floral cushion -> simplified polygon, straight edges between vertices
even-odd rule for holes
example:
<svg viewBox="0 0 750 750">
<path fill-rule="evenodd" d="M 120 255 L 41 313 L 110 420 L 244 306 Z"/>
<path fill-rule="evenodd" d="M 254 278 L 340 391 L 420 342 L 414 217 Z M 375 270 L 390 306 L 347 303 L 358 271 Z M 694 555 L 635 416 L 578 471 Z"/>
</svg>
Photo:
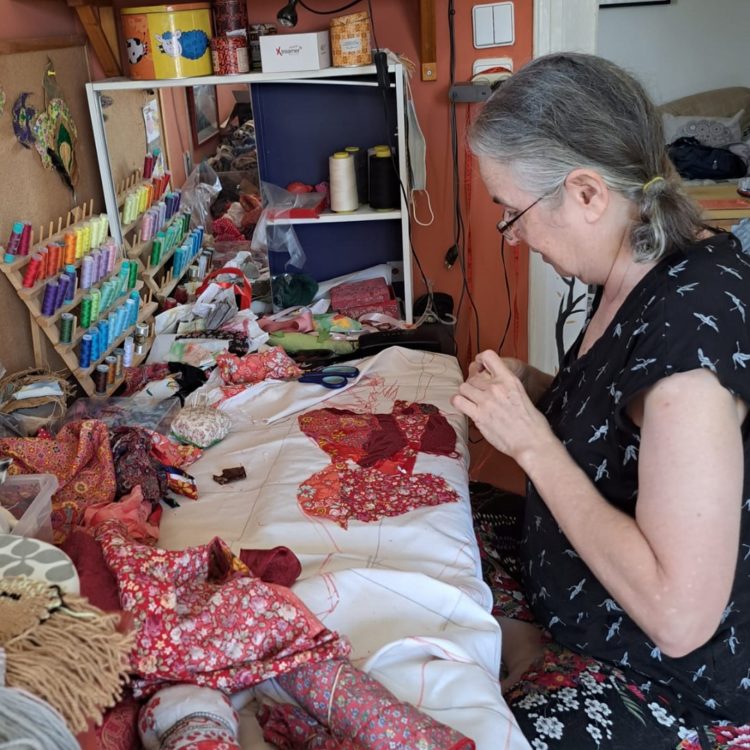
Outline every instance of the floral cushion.
<svg viewBox="0 0 750 750">
<path fill-rule="evenodd" d="M 184 408 L 172 423 L 171 430 L 174 436 L 181 442 L 201 448 L 207 448 L 217 443 L 226 437 L 231 427 L 231 420 L 227 414 L 213 408 L 200 406 Z"/>
</svg>

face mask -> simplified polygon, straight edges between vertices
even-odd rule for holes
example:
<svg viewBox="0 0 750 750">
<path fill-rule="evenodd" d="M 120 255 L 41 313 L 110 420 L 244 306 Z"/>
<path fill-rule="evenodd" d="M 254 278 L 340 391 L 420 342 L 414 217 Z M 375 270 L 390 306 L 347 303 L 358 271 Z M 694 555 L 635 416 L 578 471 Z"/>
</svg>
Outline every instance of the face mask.
<svg viewBox="0 0 750 750">
<path fill-rule="evenodd" d="M 406 108 L 408 152 L 410 176 L 410 201 L 415 222 L 423 226 L 428 226 L 433 223 L 434 217 L 427 188 L 426 151 L 426 141 L 418 120 L 411 89 L 407 81 L 407 104 Z M 416 216 L 415 199 L 415 193 L 424 191 L 426 196 L 431 219 L 426 223 L 421 222 Z"/>
</svg>

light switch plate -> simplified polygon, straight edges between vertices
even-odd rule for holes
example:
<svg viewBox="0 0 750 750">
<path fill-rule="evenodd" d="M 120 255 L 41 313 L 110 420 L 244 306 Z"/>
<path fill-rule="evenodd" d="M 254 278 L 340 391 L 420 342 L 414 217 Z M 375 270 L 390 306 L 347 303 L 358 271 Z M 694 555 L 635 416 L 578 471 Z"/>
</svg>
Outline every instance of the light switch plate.
<svg viewBox="0 0 750 750">
<path fill-rule="evenodd" d="M 475 5 L 472 10 L 474 47 L 479 49 L 484 48 L 509 45 L 513 44 L 515 39 L 514 30 L 514 2 L 501 2 Z"/>
</svg>

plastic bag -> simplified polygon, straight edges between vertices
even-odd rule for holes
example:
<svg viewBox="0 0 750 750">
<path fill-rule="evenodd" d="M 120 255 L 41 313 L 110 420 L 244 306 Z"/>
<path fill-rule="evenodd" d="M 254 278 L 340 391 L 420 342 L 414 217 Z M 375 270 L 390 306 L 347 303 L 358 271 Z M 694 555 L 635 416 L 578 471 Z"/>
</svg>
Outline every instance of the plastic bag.
<svg viewBox="0 0 750 750">
<path fill-rule="evenodd" d="M 211 233 L 212 221 L 210 209 L 213 202 L 222 189 L 221 182 L 216 172 L 204 161 L 194 168 L 184 184 L 182 189 L 181 202 L 182 207 L 191 210 L 191 226 L 203 226 Z"/>
<path fill-rule="evenodd" d="M 286 267 L 293 266 L 298 269 L 302 269 L 306 262 L 306 257 L 292 224 L 275 222 L 279 219 L 290 218 L 315 218 L 321 211 L 325 202 L 325 194 L 316 192 L 304 193 L 292 193 L 271 183 L 263 182 L 262 189 L 264 208 L 254 232 L 252 240 L 252 249 L 273 252 L 285 252 L 289 254 L 290 260 Z"/>
</svg>

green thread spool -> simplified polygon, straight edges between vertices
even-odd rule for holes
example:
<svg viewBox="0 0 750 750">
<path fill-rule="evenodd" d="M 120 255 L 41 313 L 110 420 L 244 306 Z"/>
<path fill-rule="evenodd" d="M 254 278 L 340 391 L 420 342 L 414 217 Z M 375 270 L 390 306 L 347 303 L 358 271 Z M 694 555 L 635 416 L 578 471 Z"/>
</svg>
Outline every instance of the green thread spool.
<svg viewBox="0 0 750 750">
<path fill-rule="evenodd" d="M 137 263 L 134 261 L 130 261 L 128 268 L 128 280 L 127 287 L 129 291 L 134 288 L 136 284 L 137 280 Z"/>
<path fill-rule="evenodd" d="M 162 239 L 157 236 L 153 240 L 151 253 L 150 264 L 152 266 L 156 266 L 159 262 L 161 258 L 162 248 Z"/>
<path fill-rule="evenodd" d="M 101 293 L 98 289 L 91 292 L 92 301 L 91 310 L 91 322 L 95 322 L 98 321 L 101 308 Z"/>
<path fill-rule="evenodd" d="M 60 341 L 62 343 L 71 343 L 73 335 L 75 320 L 75 316 L 70 313 L 63 313 L 61 316 Z"/>
<path fill-rule="evenodd" d="M 92 318 L 93 297 L 88 293 L 82 299 L 79 314 L 79 320 L 81 328 L 87 329 L 90 325 Z"/>
</svg>

